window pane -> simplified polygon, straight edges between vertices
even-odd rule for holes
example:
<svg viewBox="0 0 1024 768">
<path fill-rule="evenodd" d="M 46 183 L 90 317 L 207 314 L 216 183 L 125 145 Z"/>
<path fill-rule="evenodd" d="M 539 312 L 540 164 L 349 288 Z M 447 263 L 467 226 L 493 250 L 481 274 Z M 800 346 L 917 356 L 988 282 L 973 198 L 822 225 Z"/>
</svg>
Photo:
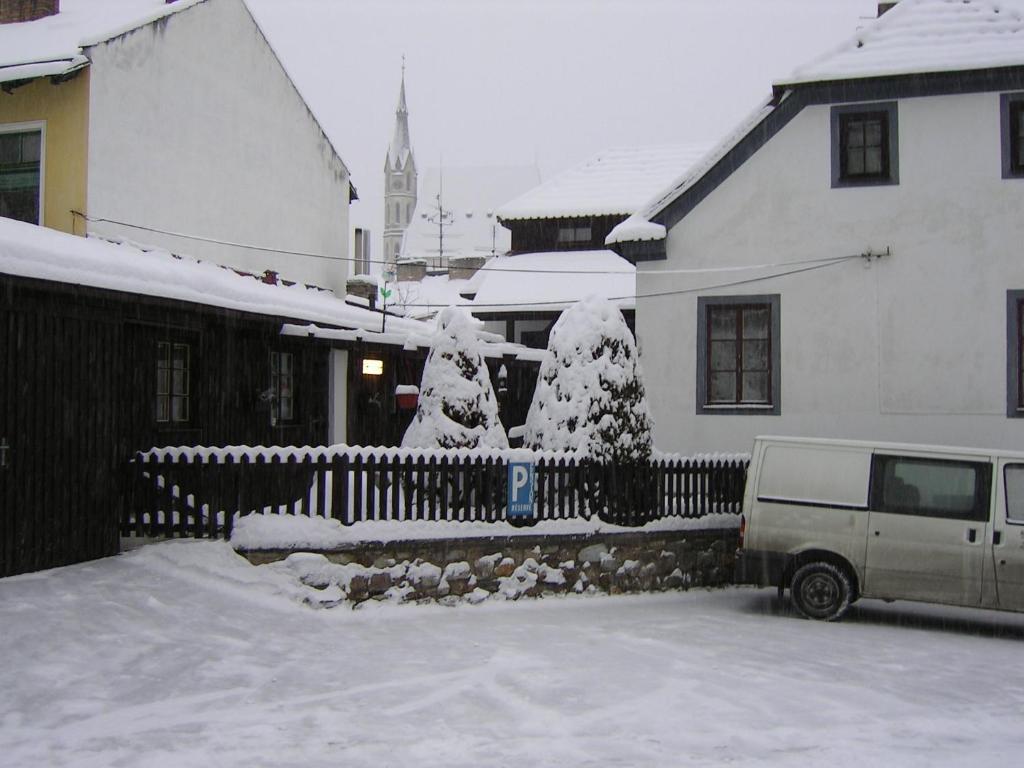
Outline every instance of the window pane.
<svg viewBox="0 0 1024 768">
<path fill-rule="evenodd" d="M 41 159 L 41 132 L 30 132 L 21 135 L 22 139 L 21 146 L 21 163 L 38 163 Z"/>
<path fill-rule="evenodd" d="M 186 379 L 185 372 L 180 370 L 173 370 L 173 385 L 172 394 L 177 395 L 182 395 L 187 394 L 186 385 Z"/>
<path fill-rule="evenodd" d="M 864 135 L 864 144 L 868 147 L 880 147 L 882 142 L 882 128 L 880 120 L 873 120 L 865 122 Z"/>
<path fill-rule="evenodd" d="M 769 339 L 769 327 L 770 311 L 766 308 L 764 309 L 747 309 L 743 310 L 743 339 Z"/>
<path fill-rule="evenodd" d="M 736 369 L 736 341 L 712 341 L 710 347 L 710 366 L 712 371 L 732 371 Z"/>
<path fill-rule="evenodd" d="M 157 378 L 157 395 L 166 395 L 170 393 L 170 373 L 165 364 L 158 363 Z"/>
<path fill-rule="evenodd" d="M 865 141 L 864 130 L 864 126 L 863 122 L 857 121 L 851 121 L 848 125 L 846 134 L 847 138 L 847 146 L 851 148 L 863 148 Z"/>
<path fill-rule="evenodd" d="M 281 358 L 280 369 L 282 373 L 286 374 L 290 374 L 292 369 L 292 353 L 282 353 Z"/>
<path fill-rule="evenodd" d="M 978 477 L 978 468 L 972 465 L 926 460 L 893 458 L 887 459 L 882 481 L 882 511 L 962 519 L 970 519 L 974 510 Z"/>
<path fill-rule="evenodd" d="M 188 407 L 188 398 L 181 396 L 171 396 L 171 420 L 174 422 L 185 422 L 189 420 Z"/>
<path fill-rule="evenodd" d="M 742 382 L 743 388 L 741 400 L 746 403 L 766 403 L 768 400 L 768 376 L 767 372 L 744 372 L 742 375 Z"/>
<path fill-rule="evenodd" d="M 1015 522 L 1024 523 L 1024 465 L 1009 465 L 1004 468 L 1006 502 L 1006 519 Z"/>
<path fill-rule="evenodd" d="M 575 231 L 575 237 L 576 241 L 581 242 L 586 242 L 591 240 L 591 227 L 578 227 Z"/>
<path fill-rule="evenodd" d="M 735 340 L 737 335 L 736 330 L 736 310 L 732 308 L 712 308 L 709 312 L 709 330 L 711 339 L 724 339 Z"/>
<path fill-rule="evenodd" d="M 736 401 L 736 374 L 733 372 L 713 372 L 709 378 L 709 401 L 715 403 L 731 403 Z"/>
<path fill-rule="evenodd" d="M 769 344 L 767 340 L 758 340 L 748 341 L 744 340 L 742 351 L 742 370 L 752 372 L 767 371 L 769 366 L 768 359 Z"/>
<path fill-rule="evenodd" d="M 20 163 L 21 159 L 21 133 L 0 133 L 0 165 Z"/>
<path fill-rule="evenodd" d="M 158 422 L 166 422 L 169 418 L 169 398 L 165 395 L 158 395 L 157 400 L 157 414 L 156 418 Z"/>
<path fill-rule="evenodd" d="M 863 175 L 865 167 L 863 150 L 859 148 L 855 149 L 850 148 L 847 152 L 847 164 L 846 171 L 848 175 Z"/>
<path fill-rule="evenodd" d="M 291 396 L 282 396 L 280 403 L 280 417 L 282 421 L 291 421 L 293 418 L 293 402 Z"/>
<path fill-rule="evenodd" d="M 864 167 L 864 173 L 874 175 L 881 174 L 883 170 L 882 157 L 882 150 L 878 146 L 865 150 Z"/>
</svg>

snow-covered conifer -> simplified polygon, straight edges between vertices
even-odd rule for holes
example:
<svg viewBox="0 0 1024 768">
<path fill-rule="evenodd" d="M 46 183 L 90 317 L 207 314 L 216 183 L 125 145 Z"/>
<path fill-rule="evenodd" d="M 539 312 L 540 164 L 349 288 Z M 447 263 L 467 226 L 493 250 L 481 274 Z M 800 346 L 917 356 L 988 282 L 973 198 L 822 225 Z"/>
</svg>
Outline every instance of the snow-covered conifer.
<svg viewBox="0 0 1024 768">
<path fill-rule="evenodd" d="M 480 351 L 474 325 L 477 321 L 458 308 L 450 307 L 438 314 L 438 325 L 424 369 L 416 415 L 405 433 L 402 443 L 404 447 L 442 448 L 471 447 L 508 448 L 507 436 L 499 420 L 497 402 L 487 369 Z"/>
<path fill-rule="evenodd" d="M 571 451 L 588 458 L 623 462 L 648 460 L 652 446 L 652 425 L 634 339 L 620 311 L 607 300 L 591 297 L 580 302 L 564 312 L 552 328 L 548 348 L 549 355 L 541 367 L 537 386 L 527 419 L 524 445 L 533 449 Z"/>
</svg>

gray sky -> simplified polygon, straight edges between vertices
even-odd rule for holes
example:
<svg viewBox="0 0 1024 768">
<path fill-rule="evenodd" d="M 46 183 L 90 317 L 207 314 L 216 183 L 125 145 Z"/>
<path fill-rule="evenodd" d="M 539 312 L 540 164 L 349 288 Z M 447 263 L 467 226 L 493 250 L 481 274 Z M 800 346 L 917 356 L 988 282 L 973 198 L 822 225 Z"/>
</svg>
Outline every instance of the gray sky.
<svg viewBox="0 0 1024 768">
<path fill-rule="evenodd" d="M 374 234 L 372 258 L 379 258 L 383 215 L 383 164 L 393 127 L 404 52 L 412 142 L 421 176 L 427 167 L 476 165 L 538 165 L 544 179 L 608 147 L 671 143 L 715 143 L 770 93 L 771 82 L 846 39 L 875 14 L 876 2 L 869 0 L 306 0 L 247 0 L 272 43 L 350 169 L 361 198 L 351 209 L 352 225 L 370 228 Z"/>
</svg>

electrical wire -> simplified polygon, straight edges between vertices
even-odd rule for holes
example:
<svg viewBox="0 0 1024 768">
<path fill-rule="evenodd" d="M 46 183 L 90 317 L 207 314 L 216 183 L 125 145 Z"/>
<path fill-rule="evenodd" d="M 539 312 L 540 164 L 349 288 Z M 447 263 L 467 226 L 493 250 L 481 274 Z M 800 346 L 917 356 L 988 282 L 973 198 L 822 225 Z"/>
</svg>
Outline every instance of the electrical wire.
<svg viewBox="0 0 1024 768">
<path fill-rule="evenodd" d="M 543 275 L 565 274 L 570 275 L 654 275 L 707 274 L 777 268 L 805 264 L 825 264 L 865 255 L 857 255 L 779 262 L 745 266 L 658 270 L 623 270 L 559 269 L 532 269 L 508 267 L 483 266 L 476 271 L 487 273 L 513 273 Z M 388 261 L 332 256 L 302 251 L 266 247 L 177 232 L 100 217 L 94 217 L 73 209 L 72 214 L 90 222 L 108 223 L 180 238 L 264 252 L 356 263 L 394 265 Z M 407 306 L 436 306 L 432 304 L 411 305 Z M 519 306 L 519 304 L 497 305 L 488 306 Z M 546 304 L 557 304 L 565 302 L 546 302 Z M 561 253 L 571 254 L 575 251 L 565 251 Z"/>
<path fill-rule="evenodd" d="M 817 263 L 804 267 L 770 275 L 686 289 L 612 297 L 608 297 L 608 301 L 620 301 L 678 296 L 704 292 L 724 288 L 748 285 L 839 265 L 850 260 L 863 258 L 872 254 L 857 254 L 841 257 L 837 257 L 823 263 Z M 562 301 L 528 302 L 520 302 L 481 304 L 474 303 L 467 306 L 474 311 L 485 310 L 490 308 L 558 306 L 564 306 L 575 302 L 562 300 Z M 391 305 L 407 308 L 428 308 L 445 306 L 439 303 L 399 303 Z"/>
</svg>

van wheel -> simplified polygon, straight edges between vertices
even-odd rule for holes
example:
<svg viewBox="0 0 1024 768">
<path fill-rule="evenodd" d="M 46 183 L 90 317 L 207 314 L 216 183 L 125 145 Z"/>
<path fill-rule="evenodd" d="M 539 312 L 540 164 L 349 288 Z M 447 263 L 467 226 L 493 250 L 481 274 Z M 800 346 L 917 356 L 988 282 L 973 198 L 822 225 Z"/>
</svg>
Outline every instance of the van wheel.
<svg viewBox="0 0 1024 768">
<path fill-rule="evenodd" d="M 794 573 L 790 586 L 791 600 L 797 612 L 806 618 L 830 621 L 838 620 L 845 614 L 851 602 L 852 590 L 850 579 L 844 569 L 829 562 L 818 561 L 804 564 Z"/>
</svg>

